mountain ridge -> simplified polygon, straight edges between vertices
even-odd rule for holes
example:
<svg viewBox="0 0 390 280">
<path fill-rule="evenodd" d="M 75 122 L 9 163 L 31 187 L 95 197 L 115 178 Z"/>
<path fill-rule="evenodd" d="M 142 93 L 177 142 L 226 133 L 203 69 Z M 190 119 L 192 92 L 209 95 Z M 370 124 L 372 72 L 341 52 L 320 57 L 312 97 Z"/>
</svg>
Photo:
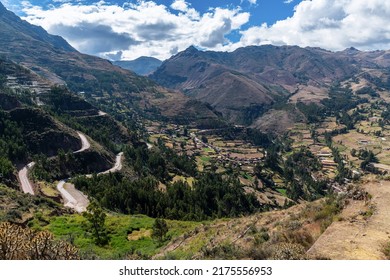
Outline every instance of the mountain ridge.
<svg viewBox="0 0 390 280">
<path fill-rule="evenodd" d="M 187 95 L 198 100 L 209 104 L 231 122 L 238 124 L 251 124 L 259 117 L 274 105 L 303 102 L 319 104 L 323 100 L 329 97 L 329 92 L 334 83 L 346 81 L 363 73 L 368 69 L 376 69 L 383 73 L 376 77 L 367 78 L 386 83 L 387 72 L 386 68 L 390 63 L 390 56 L 389 51 L 362 52 L 354 48 L 350 48 L 339 52 L 332 52 L 324 49 L 308 47 L 263 45 L 243 47 L 230 52 L 201 51 L 192 46 L 163 62 L 161 66 L 149 76 L 158 83 L 166 87 L 182 91 Z M 254 117 L 250 119 L 245 118 L 248 114 Z"/>
</svg>

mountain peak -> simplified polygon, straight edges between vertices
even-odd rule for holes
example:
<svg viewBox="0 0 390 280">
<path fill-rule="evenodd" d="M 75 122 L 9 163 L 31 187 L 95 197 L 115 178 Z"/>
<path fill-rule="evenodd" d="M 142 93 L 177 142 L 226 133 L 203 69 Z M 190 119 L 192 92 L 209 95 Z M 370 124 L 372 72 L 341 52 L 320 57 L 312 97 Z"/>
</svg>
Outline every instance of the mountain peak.
<svg viewBox="0 0 390 280">
<path fill-rule="evenodd" d="M 360 51 L 354 47 L 351 47 L 344 50 L 344 52 L 348 54 L 352 54 L 350 55 L 355 54 L 360 52 Z"/>
<path fill-rule="evenodd" d="M 186 53 L 194 53 L 198 52 L 198 49 L 192 45 L 190 46 L 186 49 L 183 51 Z"/>
</svg>

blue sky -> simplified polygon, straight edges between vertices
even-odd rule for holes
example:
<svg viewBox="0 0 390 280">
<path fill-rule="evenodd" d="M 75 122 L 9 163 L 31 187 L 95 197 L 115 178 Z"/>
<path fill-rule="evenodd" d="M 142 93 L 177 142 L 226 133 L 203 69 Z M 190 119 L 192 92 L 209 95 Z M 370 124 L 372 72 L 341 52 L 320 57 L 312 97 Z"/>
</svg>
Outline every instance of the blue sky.
<svg viewBox="0 0 390 280">
<path fill-rule="evenodd" d="M 281 45 L 293 45 L 319 47 L 336 51 L 352 46 L 363 50 L 390 49 L 390 1 L 376 0 L 237 0 L 230 1 L 220 0 L 108 0 L 99 2 L 95 0 L 0 0 L 9 9 L 31 23 L 41 26 L 53 34 L 64 36 L 74 47 L 82 52 L 110 59 L 132 59 L 144 55 L 165 59 L 192 45 L 205 50 L 232 51 L 240 47 L 268 44 Z"/>
</svg>

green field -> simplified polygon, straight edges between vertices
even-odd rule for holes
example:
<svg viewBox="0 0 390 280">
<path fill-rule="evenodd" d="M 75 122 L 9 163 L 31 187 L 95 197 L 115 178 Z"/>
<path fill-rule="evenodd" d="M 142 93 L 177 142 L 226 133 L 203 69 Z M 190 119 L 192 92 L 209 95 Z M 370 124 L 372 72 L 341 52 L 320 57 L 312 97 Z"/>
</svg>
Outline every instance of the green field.
<svg viewBox="0 0 390 280">
<path fill-rule="evenodd" d="M 53 217 L 45 228 L 53 233 L 57 238 L 66 240 L 72 243 L 79 248 L 81 257 L 85 259 L 123 259 L 131 255 L 136 255 L 140 258 L 147 259 L 158 252 L 158 250 L 172 239 L 195 229 L 200 223 L 196 222 L 178 221 L 173 221 L 167 220 L 169 230 L 167 234 L 167 238 L 162 244 L 151 238 L 149 234 L 141 235 L 151 231 L 155 219 L 142 215 L 108 215 L 106 221 L 106 225 L 110 237 L 110 241 L 108 245 L 101 247 L 95 245 L 92 237 L 88 230 L 86 219 L 80 215 L 75 214 L 57 217 Z M 137 240 L 129 240 L 128 238 L 133 232 L 140 236 Z"/>
<path fill-rule="evenodd" d="M 201 156 L 200 159 L 204 162 L 210 162 L 210 160 L 211 158 L 207 156 Z"/>
<path fill-rule="evenodd" d="M 279 188 L 277 189 L 276 189 L 280 194 L 286 197 L 287 197 L 287 191 L 288 190 Z"/>
<path fill-rule="evenodd" d="M 203 148 L 203 151 L 207 153 L 214 153 L 214 150 L 211 148 Z"/>
</svg>

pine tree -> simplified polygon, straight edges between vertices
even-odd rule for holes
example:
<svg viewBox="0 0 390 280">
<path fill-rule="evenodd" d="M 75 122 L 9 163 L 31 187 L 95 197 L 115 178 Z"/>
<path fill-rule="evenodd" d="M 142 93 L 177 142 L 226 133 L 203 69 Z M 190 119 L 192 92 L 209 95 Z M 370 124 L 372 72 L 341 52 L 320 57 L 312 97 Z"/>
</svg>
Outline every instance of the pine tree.
<svg viewBox="0 0 390 280">
<path fill-rule="evenodd" d="M 103 210 L 98 203 L 94 200 L 88 205 L 87 210 L 87 211 L 83 213 L 83 215 L 90 223 L 90 229 L 95 239 L 95 244 L 99 246 L 103 246 L 109 243 L 109 238 L 105 224 L 106 215 Z"/>
<path fill-rule="evenodd" d="M 163 219 L 156 219 L 153 226 L 153 230 L 152 237 L 158 239 L 159 242 L 162 242 L 165 238 L 168 231 L 168 226 L 165 220 Z"/>
</svg>

